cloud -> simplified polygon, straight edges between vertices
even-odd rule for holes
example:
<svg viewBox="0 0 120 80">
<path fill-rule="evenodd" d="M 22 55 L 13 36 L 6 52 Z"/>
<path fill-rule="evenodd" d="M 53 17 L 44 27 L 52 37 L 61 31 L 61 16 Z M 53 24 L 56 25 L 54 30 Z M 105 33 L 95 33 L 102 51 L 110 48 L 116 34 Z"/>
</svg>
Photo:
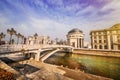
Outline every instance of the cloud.
<svg viewBox="0 0 120 80">
<path fill-rule="evenodd" d="M 89 6 L 85 8 L 84 9 L 77 12 L 76 15 L 79 15 L 77 16 L 81 15 L 85 15 L 86 13 L 90 13 L 88 14 L 93 13 L 97 10 L 97 9 L 92 6 Z"/>
<path fill-rule="evenodd" d="M 6 31 L 7 28 L 11 28 L 11 27 L 15 28 L 18 32 L 20 32 L 25 35 L 33 35 L 36 31 L 39 35 L 43 35 L 45 34 L 50 36 L 53 38 L 57 37 L 61 38 L 65 38 L 68 31 L 74 28 L 78 28 L 84 31 L 86 40 L 89 40 L 90 42 L 89 35 L 90 30 L 97 29 L 101 29 L 110 27 L 115 24 L 119 22 L 120 22 L 120 1 L 118 0 L 75 0 L 14 0 L 16 1 L 10 0 L 1 0 L 0 5 L 0 31 Z"/>
<path fill-rule="evenodd" d="M 47 0 L 47 3 L 52 5 L 61 6 L 63 5 L 63 0 Z"/>
<path fill-rule="evenodd" d="M 101 9 L 100 8 L 99 13 L 98 11 L 96 15 L 99 17 L 95 18 L 95 20 L 97 20 L 99 22 L 103 22 L 104 25 L 109 24 L 113 24 L 114 22 L 114 24 L 118 22 L 120 22 L 120 13 L 119 15 L 120 11 L 120 6 L 119 8 L 120 4 L 120 1 L 116 0 L 113 0 L 112 2 L 106 5 Z M 109 22 L 109 23 L 108 24 L 108 22 Z"/>
<path fill-rule="evenodd" d="M 36 31 L 40 34 L 52 35 L 50 36 L 53 38 L 58 37 L 58 34 L 60 38 L 61 38 L 66 35 L 67 31 L 66 33 L 66 28 L 68 31 L 69 27 L 68 29 L 69 25 L 66 25 L 66 24 L 55 21 L 48 18 L 49 19 L 39 19 L 31 17 L 30 19 L 31 23 L 31 27 L 32 25 Z"/>
</svg>

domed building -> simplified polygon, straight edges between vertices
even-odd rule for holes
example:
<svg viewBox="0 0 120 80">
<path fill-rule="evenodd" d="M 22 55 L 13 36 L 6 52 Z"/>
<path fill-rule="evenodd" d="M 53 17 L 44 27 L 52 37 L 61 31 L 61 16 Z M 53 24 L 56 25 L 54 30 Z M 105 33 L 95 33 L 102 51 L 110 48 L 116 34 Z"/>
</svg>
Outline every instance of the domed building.
<svg viewBox="0 0 120 80">
<path fill-rule="evenodd" d="M 90 32 L 91 38 L 91 45 L 93 49 L 101 49 L 116 50 L 120 50 L 120 23 L 119 23 L 117 24 L 116 24 L 109 28 L 100 30 L 94 30 Z"/>
<path fill-rule="evenodd" d="M 72 46 L 76 48 L 83 48 L 84 46 L 84 35 L 83 31 L 82 31 L 77 28 L 73 28 L 75 29 L 70 30 L 67 35 L 67 41 L 68 45 Z"/>
</svg>

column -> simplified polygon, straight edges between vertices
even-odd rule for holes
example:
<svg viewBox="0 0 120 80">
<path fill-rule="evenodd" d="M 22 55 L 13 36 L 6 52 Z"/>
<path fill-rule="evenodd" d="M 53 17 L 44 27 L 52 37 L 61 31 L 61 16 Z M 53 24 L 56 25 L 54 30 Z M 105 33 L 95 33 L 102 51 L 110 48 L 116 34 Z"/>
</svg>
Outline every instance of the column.
<svg viewBox="0 0 120 80">
<path fill-rule="evenodd" d="M 101 42 L 102 46 L 101 44 L 103 50 L 104 48 L 104 40 L 103 31 L 102 33 L 101 38 Z"/>
<path fill-rule="evenodd" d="M 117 39 L 117 35 L 116 31 L 114 31 L 113 40 L 114 45 L 113 43 L 113 49 L 116 50 L 118 50 L 118 46 L 117 43 L 118 43 Z"/>
<path fill-rule="evenodd" d="M 79 42 L 80 44 L 79 39 L 78 37 L 78 39 L 78 48 L 80 48 Z"/>
<path fill-rule="evenodd" d="M 104 44 L 102 44 L 102 49 L 105 49 Z"/>
<path fill-rule="evenodd" d="M 100 45 L 97 45 L 97 49 L 100 49 L 99 46 Z"/>
<path fill-rule="evenodd" d="M 96 40 L 98 44 L 99 42 L 99 40 L 98 33 L 97 31 L 95 37 L 96 35 Z"/>
<path fill-rule="evenodd" d="M 78 41 L 79 41 L 77 37 L 77 48 L 79 47 L 79 42 Z"/>
<path fill-rule="evenodd" d="M 92 49 L 95 49 L 94 45 L 95 47 L 94 42 L 94 38 L 92 37 L 95 37 L 91 35 L 91 45 Z"/>
<path fill-rule="evenodd" d="M 109 50 L 111 50 L 111 42 L 110 37 L 110 33 L 111 32 L 107 31 L 107 45 Z"/>
</svg>

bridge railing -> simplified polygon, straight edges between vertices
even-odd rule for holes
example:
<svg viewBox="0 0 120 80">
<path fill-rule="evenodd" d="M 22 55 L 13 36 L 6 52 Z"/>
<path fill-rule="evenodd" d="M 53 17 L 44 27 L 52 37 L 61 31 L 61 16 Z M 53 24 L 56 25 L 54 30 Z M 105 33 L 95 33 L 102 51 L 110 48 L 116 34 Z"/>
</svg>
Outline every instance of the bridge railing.
<svg viewBox="0 0 120 80">
<path fill-rule="evenodd" d="M 10 45 L 6 44 L 8 45 L 1 45 L 0 48 L 0 52 L 4 52 L 13 51 L 17 51 L 23 49 L 27 50 L 28 49 L 39 49 L 40 47 L 40 45 L 26 45 L 18 44 Z"/>
<path fill-rule="evenodd" d="M 48 48 L 52 47 L 52 48 L 56 47 L 57 49 L 57 47 L 66 48 L 73 48 L 73 47 L 66 45 L 44 45 L 44 48 Z"/>
<path fill-rule="evenodd" d="M 15 44 L 11 45 L 7 44 L 5 45 L 1 45 L 0 48 L 0 52 L 4 52 L 13 51 L 17 51 L 23 49 L 27 50 L 28 49 L 34 49 L 47 48 L 58 48 L 56 47 L 63 48 L 73 48 L 71 46 L 63 45 L 38 45 L 40 44 L 36 45 L 38 44 L 33 45 L 25 44 L 26 45 L 22 44 Z"/>
</svg>

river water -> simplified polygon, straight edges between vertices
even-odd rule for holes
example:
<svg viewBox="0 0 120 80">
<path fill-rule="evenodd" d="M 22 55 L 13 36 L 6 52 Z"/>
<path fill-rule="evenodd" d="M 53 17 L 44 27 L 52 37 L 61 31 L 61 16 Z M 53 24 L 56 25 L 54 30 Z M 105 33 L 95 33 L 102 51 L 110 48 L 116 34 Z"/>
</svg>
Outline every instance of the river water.
<svg viewBox="0 0 120 80">
<path fill-rule="evenodd" d="M 74 69 L 76 68 L 88 73 L 90 73 L 96 75 L 102 76 L 114 79 L 115 80 L 120 80 L 120 58 L 107 57 L 95 56 L 75 54 L 73 53 L 74 54 L 70 53 L 65 53 L 59 52 L 55 54 L 48 58 L 45 62 L 52 64 L 59 65 L 67 66 L 68 67 Z"/>
</svg>

